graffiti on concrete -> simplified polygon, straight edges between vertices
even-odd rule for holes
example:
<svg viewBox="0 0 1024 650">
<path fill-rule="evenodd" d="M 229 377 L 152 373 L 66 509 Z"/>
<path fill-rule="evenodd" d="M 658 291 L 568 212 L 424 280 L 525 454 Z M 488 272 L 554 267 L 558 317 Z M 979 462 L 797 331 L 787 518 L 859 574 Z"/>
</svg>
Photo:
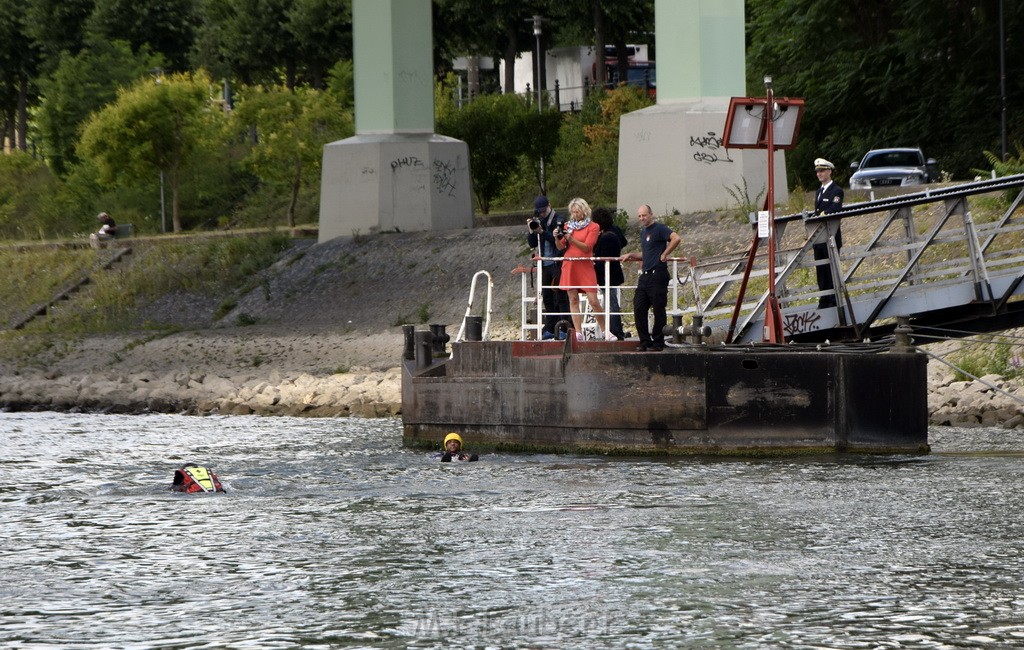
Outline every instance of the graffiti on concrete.
<svg viewBox="0 0 1024 650">
<path fill-rule="evenodd" d="M 701 163 L 709 165 L 720 162 L 731 163 L 735 161 L 730 157 L 728 150 L 723 145 L 723 139 L 717 136 L 714 131 L 710 131 L 705 134 L 697 136 L 690 136 L 690 147 L 698 150 L 693 153 L 694 160 Z"/>
<path fill-rule="evenodd" d="M 396 171 L 405 167 L 424 167 L 423 162 L 418 157 L 412 156 L 405 156 L 391 161 L 391 170 Z"/>
<path fill-rule="evenodd" d="M 444 195 L 450 197 L 455 197 L 457 192 L 457 179 L 456 168 L 451 161 L 444 161 L 436 159 L 433 162 L 433 182 L 435 190 L 438 194 Z"/>
</svg>

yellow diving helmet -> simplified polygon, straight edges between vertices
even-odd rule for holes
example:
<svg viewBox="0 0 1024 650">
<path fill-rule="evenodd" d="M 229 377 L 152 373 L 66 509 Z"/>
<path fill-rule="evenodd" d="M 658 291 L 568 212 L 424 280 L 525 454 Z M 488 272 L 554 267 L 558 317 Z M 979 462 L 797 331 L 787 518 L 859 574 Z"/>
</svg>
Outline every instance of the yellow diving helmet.
<svg viewBox="0 0 1024 650">
<path fill-rule="evenodd" d="M 463 445 L 463 441 L 460 435 L 457 433 L 452 432 L 447 435 L 444 439 L 443 443 L 443 447 L 447 449 L 447 443 L 451 440 L 455 440 L 459 443 L 460 451 Z"/>
</svg>

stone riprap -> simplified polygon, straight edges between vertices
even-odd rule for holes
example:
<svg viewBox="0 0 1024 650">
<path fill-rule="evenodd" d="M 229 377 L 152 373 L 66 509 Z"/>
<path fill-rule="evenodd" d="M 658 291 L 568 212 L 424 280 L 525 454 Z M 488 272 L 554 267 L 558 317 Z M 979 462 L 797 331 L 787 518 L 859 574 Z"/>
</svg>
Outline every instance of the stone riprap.
<svg viewBox="0 0 1024 650">
<path fill-rule="evenodd" d="M 250 374 L 221 376 L 199 372 L 174 371 L 161 374 L 146 372 L 130 374 L 110 372 L 70 376 L 57 376 L 45 373 L 26 376 L 0 376 L 0 408 L 8 411 L 25 410 L 78 411 L 124 413 L 161 413 L 304 416 L 309 417 L 391 417 L 401 414 L 400 373 L 398 367 L 384 371 L 354 369 L 346 373 L 318 376 L 302 373 L 287 376 L 274 370 L 264 375 Z"/>
</svg>

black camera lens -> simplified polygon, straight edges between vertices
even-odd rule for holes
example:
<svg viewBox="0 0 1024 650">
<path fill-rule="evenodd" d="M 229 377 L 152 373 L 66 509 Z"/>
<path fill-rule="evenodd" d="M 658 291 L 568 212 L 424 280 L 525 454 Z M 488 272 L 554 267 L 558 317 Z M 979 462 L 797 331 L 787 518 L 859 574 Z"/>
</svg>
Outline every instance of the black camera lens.
<svg viewBox="0 0 1024 650">
<path fill-rule="evenodd" d="M 535 230 L 541 228 L 541 220 L 535 217 L 530 220 L 529 225 L 531 230 Z"/>
</svg>

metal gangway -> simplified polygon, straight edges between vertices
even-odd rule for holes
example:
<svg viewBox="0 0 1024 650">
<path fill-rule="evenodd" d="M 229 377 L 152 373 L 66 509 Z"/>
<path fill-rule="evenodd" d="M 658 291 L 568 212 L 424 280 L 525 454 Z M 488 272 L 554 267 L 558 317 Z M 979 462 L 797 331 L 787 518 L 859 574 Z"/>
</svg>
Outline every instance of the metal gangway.
<svg viewBox="0 0 1024 650">
<path fill-rule="evenodd" d="M 776 294 L 782 307 L 785 340 L 803 342 L 871 339 L 892 333 L 898 317 L 907 317 L 913 327 L 952 329 L 965 333 L 1003 330 L 1024 324 L 1024 302 L 1012 300 L 1024 293 L 1024 217 L 1019 213 L 1024 194 L 1024 174 L 849 204 L 845 209 L 826 215 L 792 214 L 776 218 Z M 704 314 L 704 323 L 722 335 L 725 342 L 747 343 L 762 340 L 767 297 L 767 247 L 753 239 L 744 261 L 712 260 L 690 267 L 687 280 L 695 285 L 704 302 L 681 310 Z M 828 265 L 835 289 L 821 292 L 816 285 L 816 265 Z M 828 260 L 814 261 L 813 245 L 825 243 L 829 250 Z M 836 307 L 818 308 L 818 298 L 834 294 Z M 987 217 L 976 220 L 971 204 L 984 205 Z M 836 247 L 835 223 L 843 227 L 843 248 Z"/>
<path fill-rule="evenodd" d="M 1024 175 L 1016 175 L 848 204 L 843 210 L 821 216 L 799 213 L 775 217 L 775 293 L 781 306 L 785 341 L 808 342 L 872 340 L 893 333 L 898 318 L 907 318 L 912 327 L 942 330 L 953 336 L 1004 330 L 1024 325 L 1024 235 Z M 751 343 L 764 341 L 764 317 L 768 296 L 768 246 L 765 238 L 758 239 L 755 226 L 746 252 L 703 259 L 673 258 L 669 299 L 669 323 L 692 324 L 697 316 L 713 331 L 710 339 L 728 343 Z M 524 282 L 523 336 L 540 325 L 528 325 L 527 307 L 539 306 L 541 286 L 528 293 Z M 828 266 L 835 290 L 818 290 L 815 266 Z M 629 318 L 632 286 L 623 285 L 622 309 Z M 813 251 L 814 244 L 827 244 L 828 260 L 815 261 Z M 837 306 L 819 308 L 819 298 L 833 295 Z M 835 233 L 837 223 L 842 229 L 843 246 L 838 248 Z M 681 250 L 700 242 L 684 241 Z M 602 295 L 610 288 L 598 287 Z"/>
</svg>

